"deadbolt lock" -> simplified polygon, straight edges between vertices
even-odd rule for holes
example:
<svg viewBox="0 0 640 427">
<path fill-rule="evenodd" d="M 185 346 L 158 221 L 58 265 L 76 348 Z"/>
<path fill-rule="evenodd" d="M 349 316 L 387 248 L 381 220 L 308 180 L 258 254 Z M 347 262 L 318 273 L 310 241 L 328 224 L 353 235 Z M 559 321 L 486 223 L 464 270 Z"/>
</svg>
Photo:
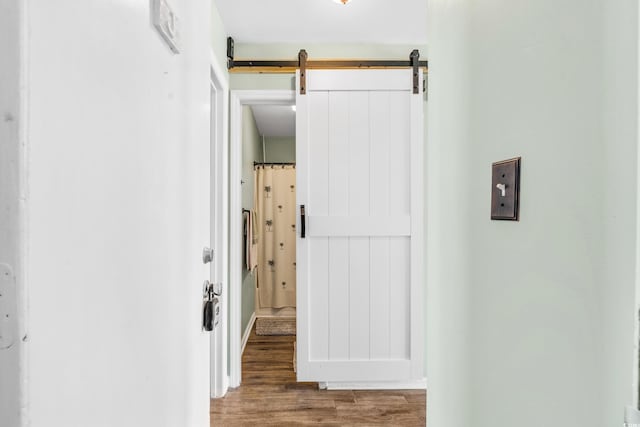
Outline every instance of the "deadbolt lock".
<svg viewBox="0 0 640 427">
<path fill-rule="evenodd" d="M 210 248 L 206 247 L 203 248 L 202 259 L 204 264 L 210 263 L 213 260 L 214 250 Z"/>
</svg>

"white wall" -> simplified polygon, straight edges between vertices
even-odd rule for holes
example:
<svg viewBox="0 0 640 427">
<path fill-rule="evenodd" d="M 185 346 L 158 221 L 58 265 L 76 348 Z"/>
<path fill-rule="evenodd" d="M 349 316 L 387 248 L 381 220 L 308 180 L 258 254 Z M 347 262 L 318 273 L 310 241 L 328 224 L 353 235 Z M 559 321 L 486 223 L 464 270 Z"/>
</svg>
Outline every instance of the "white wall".
<svg viewBox="0 0 640 427">
<path fill-rule="evenodd" d="M 634 276 L 636 212 L 637 8 L 627 0 L 505 1 L 431 0 L 429 12 L 429 47 L 428 210 L 428 342 L 429 424 L 435 427 L 580 426 L 621 426 L 624 405 L 632 404 Z M 522 155 L 521 221 L 512 223 L 489 221 L 491 162 Z"/>
<path fill-rule="evenodd" d="M 211 14 L 210 25 L 211 49 L 219 66 L 220 70 L 227 70 L 227 38 L 228 36 L 220 15 L 216 6 L 216 2 L 211 0 Z"/>
<path fill-rule="evenodd" d="M 202 283 L 209 273 L 201 260 L 202 247 L 209 244 L 209 39 L 210 2 L 171 1 L 180 19 L 183 53 L 173 56 L 150 23 L 149 2 L 58 1 L 54 2 L 31 0 L 28 5 L 29 121 L 29 210 L 28 225 L 29 343 L 28 347 L 29 419 L 31 426 L 204 426 L 209 424 L 208 336 L 200 330 Z"/>
<path fill-rule="evenodd" d="M 3 1 L 0 5 L 0 265 L 6 266 L 7 270 L 2 272 L 0 283 L 0 336 L 4 337 L 0 341 L 0 426 L 18 426 L 22 421 L 22 406 L 24 402 L 24 388 L 21 375 L 24 356 L 23 329 L 23 313 L 18 308 L 18 301 L 22 302 L 23 276 L 23 264 L 20 255 L 23 246 L 20 231 L 22 223 L 21 218 L 21 199 L 23 187 L 21 183 L 22 159 L 23 152 L 21 145 L 23 122 L 20 82 L 22 69 L 20 52 L 21 26 L 21 14 L 20 1 Z"/>
</svg>

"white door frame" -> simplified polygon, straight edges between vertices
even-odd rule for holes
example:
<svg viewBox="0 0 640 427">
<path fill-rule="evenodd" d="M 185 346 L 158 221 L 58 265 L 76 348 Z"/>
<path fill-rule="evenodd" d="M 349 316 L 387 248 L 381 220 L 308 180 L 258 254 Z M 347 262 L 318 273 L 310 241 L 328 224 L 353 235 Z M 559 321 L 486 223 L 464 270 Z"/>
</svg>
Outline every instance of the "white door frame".
<svg viewBox="0 0 640 427">
<path fill-rule="evenodd" d="M 638 168 L 636 174 L 636 236 L 635 249 L 636 253 L 635 268 L 635 296 L 634 319 L 634 348 L 635 350 L 633 372 L 633 402 L 637 409 L 640 410 L 640 168 Z M 640 25 L 636 29 L 636 34 L 638 50 L 637 75 L 637 85 L 636 102 L 640 104 Z M 636 140 L 637 154 L 636 163 L 640 166 L 640 109 L 638 109 L 636 119 Z M 640 23 L 640 9 L 637 18 Z"/>
<path fill-rule="evenodd" d="M 211 214 L 210 227 L 210 244 L 215 253 L 211 264 L 210 277 L 211 283 L 222 283 L 222 294 L 220 298 L 221 310 L 220 324 L 210 334 L 210 397 L 215 398 L 224 396 L 228 390 L 229 380 L 227 373 L 227 317 L 229 288 L 228 283 L 228 245 L 229 241 L 227 200 L 228 200 L 228 85 L 226 76 L 212 53 L 210 67 L 210 87 L 211 99 L 210 112 L 211 128 L 210 169 L 211 173 L 210 180 L 210 210 Z"/>
<path fill-rule="evenodd" d="M 230 97 L 230 156 L 229 160 L 230 176 L 229 194 L 230 230 L 229 251 L 230 270 L 229 275 L 229 355 L 229 387 L 239 387 L 241 380 L 241 366 L 242 346 L 241 315 L 243 246 L 240 238 L 242 231 L 242 190 L 241 186 L 242 170 L 242 108 L 246 105 L 295 105 L 295 90 L 232 90 Z"/>
</svg>

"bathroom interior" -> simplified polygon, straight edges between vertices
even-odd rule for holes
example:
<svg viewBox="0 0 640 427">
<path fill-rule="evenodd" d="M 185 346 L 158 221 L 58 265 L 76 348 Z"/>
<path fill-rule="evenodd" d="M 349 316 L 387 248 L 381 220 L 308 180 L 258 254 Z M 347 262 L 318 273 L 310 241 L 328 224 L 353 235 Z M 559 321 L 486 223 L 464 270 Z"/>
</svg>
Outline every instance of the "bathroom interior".
<svg viewBox="0 0 640 427">
<path fill-rule="evenodd" d="M 241 333 L 243 338 L 243 350 L 253 327 L 256 335 L 295 335 L 296 301 L 296 234 L 295 197 L 296 193 L 295 146 L 295 107 L 288 105 L 244 105 L 242 113 L 242 190 L 243 242 Z"/>
</svg>

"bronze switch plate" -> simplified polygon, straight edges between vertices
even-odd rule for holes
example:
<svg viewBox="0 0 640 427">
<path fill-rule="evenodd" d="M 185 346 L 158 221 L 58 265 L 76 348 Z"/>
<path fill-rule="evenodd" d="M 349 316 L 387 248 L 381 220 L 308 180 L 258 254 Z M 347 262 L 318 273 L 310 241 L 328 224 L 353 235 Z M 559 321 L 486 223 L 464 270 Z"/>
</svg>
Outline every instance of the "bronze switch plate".
<svg viewBox="0 0 640 427">
<path fill-rule="evenodd" d="M 506 220 L 519 221 L 519 215 L 520 162 L 521 157 L 516 158 L 493 163 L 492 168 L 492 186 L 491 209 L 491 220 Z"/>
</svg>

